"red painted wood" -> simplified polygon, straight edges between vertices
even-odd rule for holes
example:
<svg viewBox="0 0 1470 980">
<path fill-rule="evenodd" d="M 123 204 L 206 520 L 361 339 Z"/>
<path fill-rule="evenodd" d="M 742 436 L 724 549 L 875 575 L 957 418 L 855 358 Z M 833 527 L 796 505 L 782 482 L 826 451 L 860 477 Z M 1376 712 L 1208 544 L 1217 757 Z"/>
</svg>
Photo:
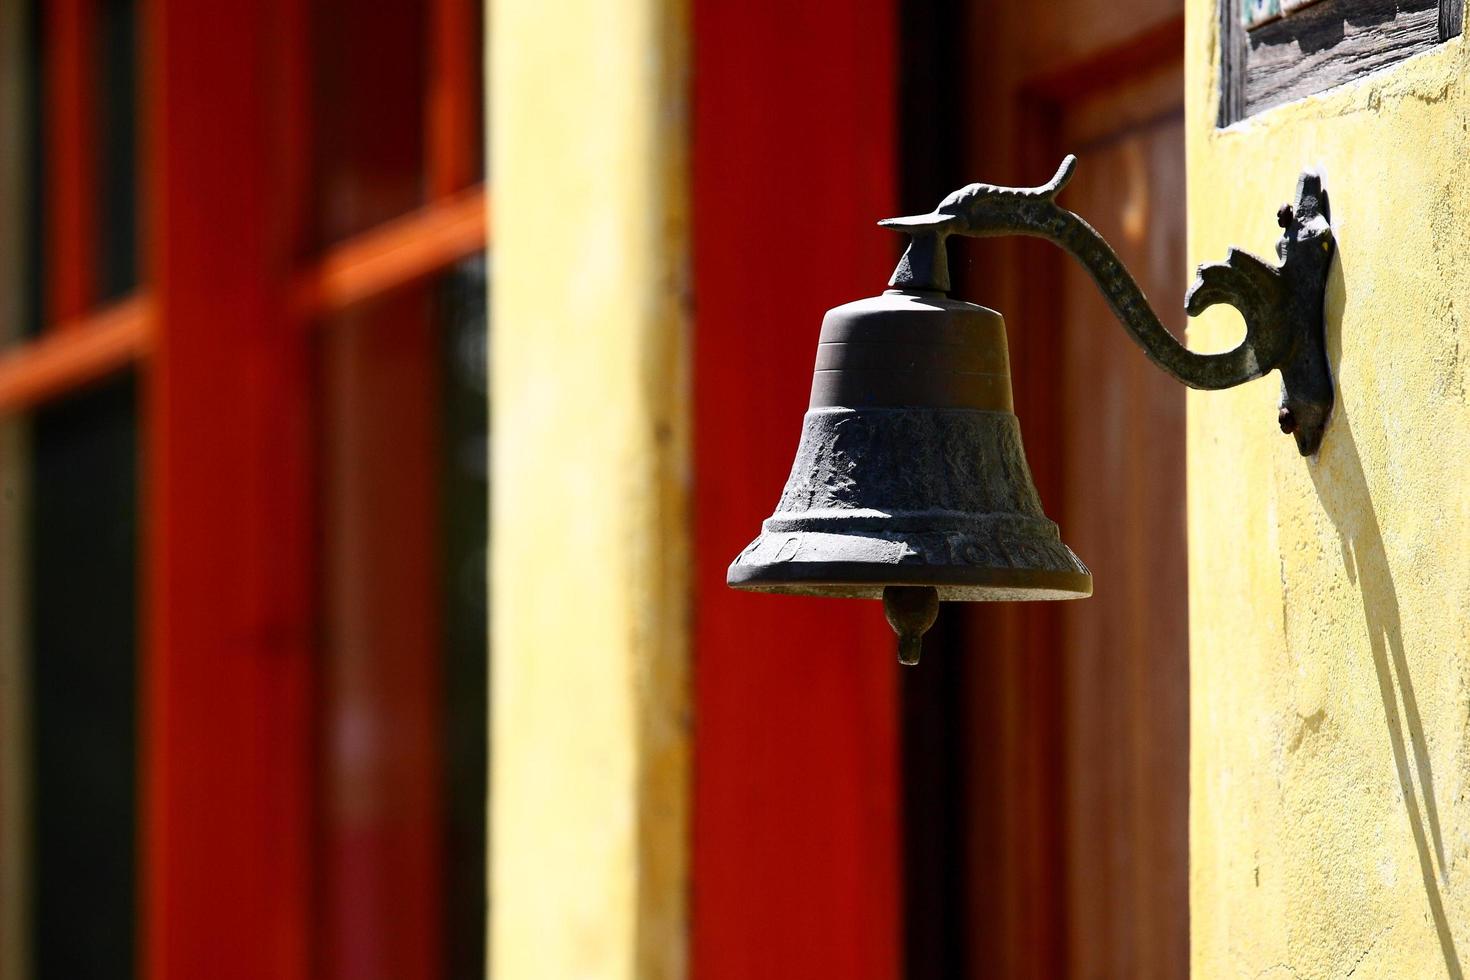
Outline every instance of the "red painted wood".
<svg viewBox="0 0 1470 980">
<path fill-rule="evenodd" d="M 331 324 L 331 315 L 422 280 L 486 248 L 490 205 L 483 187 L 479 185 L 435 201 L 400 218 L 392 219 L 326 249 L 312 266 L 298 274 L 294 299 L 302 313 L 316 316 L 315 325 Z"/>
<path fill-rule="evenodd" d="M 320 246 L 335 244 L 395 218 L 407 216 L 425 203 L 431 179 L 426 167 L 432 157 L 426 144 L 430 134 L 428 88 L 431 28 L 429 6 L 421 0 L 387 0 L 370 4 L 354 0 L 312 0 L 314 84 L 311 104 L 317 151 L 315 155 L 315 242 Z"/>
<path fill-rule="evenodd" d="M 442 634 L 440 630 L 437 335 L 431 324 L 431 289 L 408 288 L 324 320 L 318 335 L 320 372 L 324 644 L 320 672 L 318 975 L 322 980 L 367 980 L 441 977 L 444 964 Z M 356 244 L 330 246 L 321 267 L 356 270 L 359 283 L 381 286 L 396 268 L 426 274 L 452 261 L 427 219 L 438 212 L 441 226 L 461 225 L 460 247 L 483 240 L 484 209 L 465 196 L 459 208 L 415 209 L 446 173 L 431 169 L 454 161 L 431 153 L 434 71 L 458 72 L 425 46 L 425 38 L 443 41 L 433 17 L 466 12 L 465 0 L 400 0 L 366 5 L 350 0 L 315 0 L 315 60 L 319 73 L 315 106 L 320 123 L 316 241 L 336 241 L 339 228 L 357 229 Z M 338 296 L 352 289 L 338 274 Z M 322 296 L 333 297 L 329 277 Z"/>
<path fill-rule="evenodd" d="M 146 272 L 153 284 L 158 323 L 145 386 L 146 621 L 143 664 L 142 974 L 151 980 L 303 978 L 310 974 L 313 596 L 313 509 L 307 332 L 291 320 L 288 287 L 299 232 L 288 208 L 300 198 L 302 69 L 295 41 L 305 35 L 298 0 L 152 0 L 146 6 L 148 238 Z"/>
<path fill-rule="evenodd" d="M 41 337 L 0 350 L 0 416 L 20 413 L 121 369 L 147 356 L 154 322 L 151 298 L 146 294 L 134 295 L 127 299 L 95 310 L 73 321 L 52 325 Z"/>
<path fill-rule="evenodd" d="M 44 15 L 45 103 L 43 116 L 46 177 L 45 235 L 45 315 L 48 323 L 67 325 L 86 312 L 97 291 L 99 220 L 97 193 L 97 33 L 96 0 L 53 0 L 41 6 Z"/>
<path fill-rule="evenodd" d="M 726 566 L 772 510 L 790 467 L 808 394 L 818 329 L 825 308 L 883 290 L 898 244 L 872 222 L 894 212 L 896 196 L 896 10 L 890 1 L 855 5 L 839 0 L 765 0 L 744 4 L 696 0 L 693 18 L 693 263 L 695 306 L 695 744 L 692 899 L 692 966 L 695 979 L 800 977 L 887 978 L 898 976 L 901 944 L 897 666 L 892 637 L 876 603 L 771 597 L 732 592 L 723 585 Z"/>
<path fill-rule="evenodd" d="M 443 976 L 443 683 L 440 622 L 439 419 L 438 336 L 430 321 L 429 289 L 407 289 L 336 319 L 320 333 L 322 431 L 323 648 L 320 667 L 319 886 L 318 930 L 321 980 L 367 980 Z"/>
<path fill-rule="evenodd" d="M 475 0 L 431 0 L 429 11 L 429 54 L 427 66 L 426 115 L 428 131 L 426 135 L 426 166 L 431 200 L 452 194 L 473 182 L 483 129 L 479 126 L 481 79 L 478 68 L 483 52 L 483 34 Z"/>
</svg>

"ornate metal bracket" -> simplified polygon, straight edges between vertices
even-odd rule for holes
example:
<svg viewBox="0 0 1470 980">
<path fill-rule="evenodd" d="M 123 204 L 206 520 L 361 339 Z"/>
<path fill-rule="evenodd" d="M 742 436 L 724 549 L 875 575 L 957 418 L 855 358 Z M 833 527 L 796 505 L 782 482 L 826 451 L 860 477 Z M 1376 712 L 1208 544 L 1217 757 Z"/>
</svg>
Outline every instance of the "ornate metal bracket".
<svg viewBox="0 0 1470 980">
<path fill-rule="evenodd" d="M 1189 387 L 1212 390 L 1234 387 L 1279 368 L 1283 378 L 1278 420 L 1282 431 L 1293 435 L 1302 456 L 1316 453 L 1335 398 L 1324 349 L 1323 296 L 1335 246 L 1326 194 L 1319 175 L 1305 171 L 1298 180 L 1295 203 L 1281 207 L 1276 217 L 1284 232 L 1277 245 L 1279 268 L 1232 247 L 1225 262 L 1202 265 L 1184 300 L 1190 317 L 1220 302 L 1235 307 L 1245 320 L 1246 337 L 1234 350 L 1213 354 L 1195 353 L 1175 339 L 1161 323 L 1138 285 L 1103 237 L 1078 216 L 1054 202 L 1075 171 L 1076 157 L 1068 154 L 1050 182 L 1037 188 L 1017 188 L 975 183 L 952 193 L 930 214 L 889 219 L 878 223 L 910 234 L 912 240 L 890 279 L 890 286 L 903 289 L 948 291 L 950 286 L 945 243 L 948 236 L 994 237 L 1017 234 L 1043 238 L 1065 249 L 1087 269 L 1125 329 L 1155 364 Z"/>
</svg>

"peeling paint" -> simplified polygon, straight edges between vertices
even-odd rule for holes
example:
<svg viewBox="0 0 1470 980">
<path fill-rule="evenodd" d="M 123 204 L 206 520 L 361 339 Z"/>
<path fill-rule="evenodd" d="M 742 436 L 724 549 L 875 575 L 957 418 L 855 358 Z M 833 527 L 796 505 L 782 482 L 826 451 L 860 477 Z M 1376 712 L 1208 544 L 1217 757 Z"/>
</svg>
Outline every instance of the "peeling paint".
<svg viewBox="0 0 1470 980">
<path fill-rule="evenodd" d="M 1325 709 L 1320 708 L 1310 715 L 1300 718 L 1300 724 L 1287 747 L 1288 753 L 1295 753 L 1301 746 L 1307 736 L 1316 734 L 1320 731 L 1325 719 Z"/>
</svg>

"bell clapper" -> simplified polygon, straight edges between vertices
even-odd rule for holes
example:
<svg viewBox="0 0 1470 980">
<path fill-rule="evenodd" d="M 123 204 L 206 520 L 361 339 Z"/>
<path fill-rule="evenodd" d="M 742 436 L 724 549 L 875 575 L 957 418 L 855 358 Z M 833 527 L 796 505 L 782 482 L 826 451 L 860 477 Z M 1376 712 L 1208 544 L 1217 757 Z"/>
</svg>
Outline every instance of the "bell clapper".
<svg viewBox="0 0 1470 980">
<path fill-rule="evenodd" d="M 899 638 L 898 657 L 901 664 L 915 665 L 919 662 L 923 635 L 936 622 L 939 602 L 937 589 L 926 586 L 886 586 L 883 591 L 884 616 Z"/>
</svg>

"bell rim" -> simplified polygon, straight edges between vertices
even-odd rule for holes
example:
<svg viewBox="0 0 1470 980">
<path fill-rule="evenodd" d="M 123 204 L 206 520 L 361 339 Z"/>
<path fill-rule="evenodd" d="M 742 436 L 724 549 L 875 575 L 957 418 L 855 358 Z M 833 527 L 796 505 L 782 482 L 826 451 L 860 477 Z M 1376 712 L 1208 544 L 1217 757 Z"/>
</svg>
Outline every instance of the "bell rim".
<svg viewBox="0 0 1470 980">
<path fill-rule="evenodd" d="M 942 601 L 1048 601 L 1091 597 L 1094 585 L 1090 573 L 1058 569 L 853 562 L 782 562 L 766 564 L 745 564 L 738 561 L 727 570 L 727 586 L 738 590 L 763 593 L 844 598 L 880 598 L 886 586 L 927 586 L 937 588 Z"/>
</svg>

